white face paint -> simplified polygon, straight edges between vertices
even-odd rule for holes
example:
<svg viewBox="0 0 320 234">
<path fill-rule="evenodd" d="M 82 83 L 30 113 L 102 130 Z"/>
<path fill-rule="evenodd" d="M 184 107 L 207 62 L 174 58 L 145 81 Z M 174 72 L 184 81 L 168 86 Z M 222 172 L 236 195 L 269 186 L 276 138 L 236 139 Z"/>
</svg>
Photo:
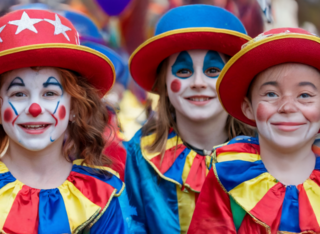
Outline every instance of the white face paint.
<svg viewBox="0 0 320 234">
<path fill-rule="evenodd" d="M 12 71 L 5 75 L 3 84 L 0 90 L 0 94 L 2 99 L 1 112 L 1 119 L 3 127 L 10 140 L 14 141 L 29 150 L 36 151 L 44 149 L 58 138 L 63 137 L 68 125 L 71 105 L 71 96 L 67 93 L 63 91 L 60 74 L 53 68 L 47 67 L 36 71 L 30 68 L 17 69 Z"/>
<path fill-rule="evenodd" d="M 217 79 L 221 71 L 225 64 L 221 56 L 221 54 L 215 51 L 201 50 L 188 50 L 190 51 L 185 51 L 174 54 L 169 57 L 169 61 L 166 79 L 167 90 L 170 101 L 175 108 L 177 115 L 180 114 L 194 121 L 201 121 L 223 115 L 226 120 L 228 115 L 224 110 L 220 103 L 217 95 L 216 86 Z"/>
</svg>

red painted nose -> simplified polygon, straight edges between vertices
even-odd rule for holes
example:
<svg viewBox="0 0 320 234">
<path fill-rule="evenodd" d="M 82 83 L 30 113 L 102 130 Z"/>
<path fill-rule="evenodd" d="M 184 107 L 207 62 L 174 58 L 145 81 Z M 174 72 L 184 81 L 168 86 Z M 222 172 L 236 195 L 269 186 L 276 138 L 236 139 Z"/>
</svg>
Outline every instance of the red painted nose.
<svg viewBox="0 0 320 234">
<path fill-rule="evenodd" d="M 42 111 L 40 106 L 36 103 L 33 103 L 29 108 L 29 112 L 33 117 L 37 117 Z"/>
</svg>

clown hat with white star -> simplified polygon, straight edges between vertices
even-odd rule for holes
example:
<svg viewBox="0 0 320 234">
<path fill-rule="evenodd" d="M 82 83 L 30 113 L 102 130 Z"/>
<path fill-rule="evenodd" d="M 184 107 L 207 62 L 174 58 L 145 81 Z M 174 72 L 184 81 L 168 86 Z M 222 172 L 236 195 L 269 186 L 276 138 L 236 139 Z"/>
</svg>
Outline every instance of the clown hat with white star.
<svg viewBox="0 0 320 234">
<path fill-rule="evenodd" d="M 52 12 L 44 10 L 29 10 L 25 9 L 12 12 L 0 18 L 0 74 L 12 70 L 25 67 L 42 66 L 58 67 L 74 71 L 87 78 L 92 85 L 100 91 L 102 97 L 113 85 L 115 78 L 115 73 L 113 64 L 104 54 L 79 44 L 79 36 L 75 28 L 69 20 L 62 16 Z"/>
</svg>

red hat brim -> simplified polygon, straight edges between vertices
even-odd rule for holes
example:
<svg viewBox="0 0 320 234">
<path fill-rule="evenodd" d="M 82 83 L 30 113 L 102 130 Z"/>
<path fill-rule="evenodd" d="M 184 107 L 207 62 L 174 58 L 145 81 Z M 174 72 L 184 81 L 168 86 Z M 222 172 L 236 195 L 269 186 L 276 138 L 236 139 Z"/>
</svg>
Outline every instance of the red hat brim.
<svg viewBox="0 0 320 234">
<path fill-rule="evenodd" d="M 99 92 L 100 97 L 104 96 L 112 87 L 115 79 L 115 72 L 113 64 L 106 56 L 99 52 L 84 46 L 65 44 L 54 43 L 50 44 L 37 44 L 14 48 L 0 52 L 0 74 L 12 70 L 26 67 L 43 66 L 58 67 L 74 71 L 85 77 Z"/>
<path fill-rule="evenodd" d="M 315 36 L 289 33 L 291 34 L 283 34 L 275 35 L 256 41 L 254 40 L 249 42 L 242 50 L 229 60 L 220 74 L 217 83 L 217 90 L 220 101 L 225 110 L 232 116 L 241 121 L 252 126 L 256 126 L 255 122 L 247 118 L 243 113 L 241 107 L 243 100 L 247 95 L 248 89 L 253 79 L 261 72 L 273 66 L 284 63 L 302 63 L 316 68 L 320 71 L 320 38 Z"/>
<path fill-rule="evenodd" d="M 145 91 L 156 92 L 153 88 L 156 79 L 156 75 L 159 64 L 165 59 L 171 55 L 182 51 L 199 49 L 216 51 L 232 56 L 240 50 L 242 45 L 249 41 L 251 38 L 247 35 L 234 31 L 225 29 L 207 28 L 183 28 L 185 29 L 180 29 L 169 31 L 153 37 L 149 39 L 141 45 L 134 51 L 129 60 L 129 66 L 132 77 Z"/>
</svg>

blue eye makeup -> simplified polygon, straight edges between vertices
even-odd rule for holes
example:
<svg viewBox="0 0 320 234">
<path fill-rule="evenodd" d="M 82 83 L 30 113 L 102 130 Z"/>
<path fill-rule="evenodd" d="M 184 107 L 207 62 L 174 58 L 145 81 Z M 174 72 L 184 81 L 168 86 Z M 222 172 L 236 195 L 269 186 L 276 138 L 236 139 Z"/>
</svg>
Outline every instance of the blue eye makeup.
<svg viewBox="0 0 320 234">
<path fill-rule="evenodd" d="M 177 77 L 181 79 L 185 79 L 191 77 L 194 72 L 193 66 L 193 62 L 191 57 L 187 51 L 182 51 L 178 56 L 175 62 L 172 66 L 172 74 Z M 184 75 L 183 76 L 183 77 L 178 76 L 177 74 L 178 72 Z"/>
<path fill-rule="evenodd" d="M 206 73 L 207 69 L 211 68 L 221 71 L 225 65 L 225 64 L 221 57 L 219 53 L 215 51 L 208 51 L 204 59 L 203 70 L 203 72 L 207 77 L 212 78 L 218 78 L 219 75 L 213 76 L 208 76 Z"/>
</svg>

